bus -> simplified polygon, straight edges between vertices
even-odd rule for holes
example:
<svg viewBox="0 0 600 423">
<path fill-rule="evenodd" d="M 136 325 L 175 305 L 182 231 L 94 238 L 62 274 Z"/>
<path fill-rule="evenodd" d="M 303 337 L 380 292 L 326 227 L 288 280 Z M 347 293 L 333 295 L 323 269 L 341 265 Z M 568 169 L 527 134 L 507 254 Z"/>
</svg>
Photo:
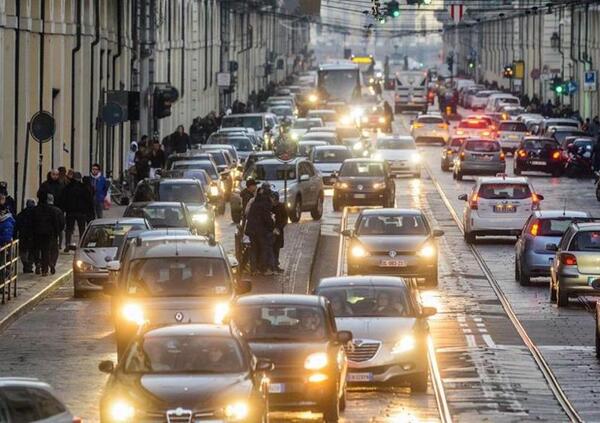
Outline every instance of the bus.
<svg viewBox="0 0 600 423">
<path fill-rule="evenodd" d="M 320 102 L 344 102 L 349 103 L 354 99 L 361 98 L 361 75 L 358 65 L 350 62 L 329 64 L 323 64 L 319 66 L 317 74 L 317 89 Z"/>
</svg>

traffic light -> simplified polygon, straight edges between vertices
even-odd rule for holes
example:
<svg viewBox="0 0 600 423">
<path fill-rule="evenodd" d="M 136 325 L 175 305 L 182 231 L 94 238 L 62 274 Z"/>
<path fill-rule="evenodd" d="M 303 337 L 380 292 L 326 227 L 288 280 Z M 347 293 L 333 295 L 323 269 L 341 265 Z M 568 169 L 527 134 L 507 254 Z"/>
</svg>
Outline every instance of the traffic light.
<svg viewBox="0 0 600 423">
<path fill-rule="evenodd" d="M 468 61 L 468 68 L 470 69 L 474 69 L 476 66 L 475 60 L 471 58 Z"/>
<path fill-rule="evenodd" d="M 551 88 L 555 93 L 557 95 L 564 95 L 567 93 L 567 89 L 566 84 L 560 77 L 554 77 L 552 80 Z"/>
<path fill-rule="evenodd" d="M 508 65 L 504 66 L 503 75 L 504 78 L 507 78 L 512 79 L 514 74 L 514 69 L 512 64 L 510 65 Z"/>
<path fill-rule="evenodd" d="M 171 108 L 172 104 L 178 100 L 179 96 L 178 90 L 176 88 L 169 85 L 162 87 L 156 87 L 153 94 L 153 113 L 154 119 L 161 119 L 167 117 L 171 115 Z"/>
<path fill-rule="evenodd" d="M 400 5 L 397 0 L 392 0 L 387 3 L 387 15 L 393 18 L 396 18 L 400 16 Z"/>
</svg>

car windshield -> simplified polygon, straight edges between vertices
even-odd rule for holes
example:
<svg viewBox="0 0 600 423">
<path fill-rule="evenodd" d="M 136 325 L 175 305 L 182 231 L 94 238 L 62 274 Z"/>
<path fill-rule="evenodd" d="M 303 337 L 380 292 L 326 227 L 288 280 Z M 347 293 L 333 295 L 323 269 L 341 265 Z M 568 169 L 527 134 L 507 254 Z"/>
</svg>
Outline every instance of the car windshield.
<svg viewBox="0 0 600 423">
<path fill-rule="evenodd" d="M 245 175 L 244 179 L 248 179 L 249 177 L 256 180 L 266 181 L 285 180 L 283 179 L 294 180 L 296 177 L 295 166 L 288 165 L 287 167 L 283 164 L 262 164 L 258 162 L 250 169 L 247 175 Z M 286 176 L 286 167 L 287 169 L 287 179 Z"/>
<path fill-rule="evenodd" d="M 351 154 L 349 150 L 345 149 L 318 149 L 314 151 L 313 158 L 313 163 L 342 163 L 345 159 L 351 158 Z"/>
<path fill-rule="evenodd" d="M 236 150 L 244 152 L 252 151 L 253 149 L 253 145 L 249 139 L 247 138 L 228 138 L 223 140 L 223 143 L 230 145 L 232 145 Z"/>
<path fill-rule="evenodd" d="M 577 130 L 572 131 L 566 130 L 562 131 L 556 131 L 553 133 L 553 137 L 562 144 L 562 143 L 565 139 L 565 138 L 573 136 L 585 136 L 588 134 L 579 131 Z"/>
<path fill-rule="evenodd" d="M 358 128 L 350 127 L 340 127 L 336 129 L 337 134 L 341 139 L 350 138 L 359 138 L 361 137 L 361 133 L 359 129 Z"/>
<path fill-rule="evenodd" d="M 325 296 L 330 301 L 335 318 L 346 317 L 409 317 L 415 314 L 411 303 L 408 290 L 404 287 L 376 286 L 354 286 L 334 287 L 329 287 L 318 290 L 318 295 Z"/>
<path fill-rule="evenodd" d="M 478 140 L 476 141 L 467 141 L 465 145 L 465 150 L 476 152 L 482 152 L 486 153 L 499 152 L 501 148 L 498 142 Z"/>
<path fill-rule="evenodd" d="M 240 373 L 244 371 L 244 360 L 238 343 L 233 339 L 224 337 L 187 335 L 175 335 L 171 336 L 147 336 L 143 341 L 134 343 L 126 354 L 124 372 L 129 373 L 178 374 L 213 373 L 217 374 L 228 373 Z"/>
<path fill-rule="evenodd" d="M 187 170 L 182 172 L 182 177 L 188 179 L 195 179 L 199 180 L 202 184 L 202 185 L 206 185 L 210 183 L 210 179 L 211 179 L 207 172 L 203 170 Z"/>
<path fill-rule="evenodd" d="M 159 186 L 159 200 L 169 202 L 199 203 L 204 203 L 206 200 L 202 188 L 196 183 L 177 184 L 175 183 L 161 183 Z"/>
<path fill-rule="evenodd" d="M 381 162 L 363 162 L 353 161 L 351 162 L 345 162 L 342 167 L 340 171 L 340 176 L 349 177 L 385 177 L 384 164 Z"/>
<path fill-rule="evenodd" d="M 325 145 L 328 143 L 324 142 L 316 142 L 304 143 L 300 142 L 298 146 L 298 155 L 301 156 L 308 156 L 308 155 L 313 148 L 320 145 Z"/>
<path fill-rule="evenodd" d="M 146 229 L 146 225 L 142 224 L 116 224 L 112 225 L 92 225 L 86 233 L 81 245 L 82 248 L 110 248 L 119 247 L 123 242 L 127 233 L 131 230 L 139 230 Z"/>
<path fill-rule="evenodd" d="M 487 129 L 488 125 L 486 121 L 480 120 L 465 120 L 467 121 L 462 121 L 460 122 L 458 127 L 460 128 L 469 129 Z"/>
<path fill-rule="evenodd" d="M 480 186 L 478 194 L 479 198 L 486 199 L 510 199 L 517 200 L 529 198 L 533 195 L 532 194 L 528 184 L 510 183 L 501 183 L 497 184 L 487 183 Z"/>
<path fill-rule="evenodd" d="M 426 235 L 430 232 L 422 216 L 418 215 L 378 215 L 376 216 L 362 216 L 359 220 L 356 233 L 360 236 L 367 235 L 395 236 L 400 235 L 412 236 L 417 235 Z"/>
<path fill-rule="evenodd" d="M 544 236 L 561 237 L 571 224 L 571 223 L 575 221 L 579 222 L 583 222 L 591 220 L 590 218 L 582 218 L 562 217 L 557 218 L 546 218 L 538 219 L 533 222 L 534 225 L 537 224 L 537 236 Z"/>
<path fill-rule="evenodd" d="M 201 161 L 203 162 L 187 163 L 181 163 L 177 162 L 173 164 L 173 170 L 190 170 L 201 169 L 206 170 L 210 177 L 214 179 L 218 179 L 219 177 L 218 171 L 213 163 L 209 161 Z"/>
<path fill-rule="evenodd" d="M 377 140 L 377 149 L 390 150 L 416 150 L 416 146 L 414 141 L 410 138 L 385 138 Z"/>
<path fill-rule="evenodd" d="M 276 304 L 270 304 L 241 306 L 236 311 L 234 315 L 234 321 L 250 341 L 270 340 L 295 341 L 311 341 L 322 340 L 326 335 L 326 329 L 323 311 L 315 306 Z"/>
<path fill-rule="evenodd" d="M 417 122 L 424 124 L 439 124 L 444 123 L 444 122 L 443 118 L 439 117 L 421 117 L 417 119 Z"/>
<path fill-rule="evenodd" d="M 319 122 L 315 120 L 301 119 L 302 120 L 297 120 L 293 123 L 292 128 L 295 129 L 309 129 L 313 127 L 321 127 L 320 122 Z"/>
<path fill-rule="evenodd" d="M 527 132 L 527 128 L 525 124 L 521 122 L 501 122 L 498 129 L 499 131 L 520 132 Z"/>
<path fill-rule="evenodd" d="M 289 107 L 270 107 L 270 112 L 275 114 L 279 116 L 289 116 L 293 115 L 292 109 Z"/>
<path fill-rule="evenodd" d="M 223 166 L 227 164 L 225 157 L 225 156 L 222 151 L 218 151 L 214 150 L 209 153 L 214 161 L 217 165 L 218 166 Z"/>
<path fill-rule="evenodd" d="M 143 217 L 147 219 L 153 228 L 188 228 L 188 222 L 186 221 L 183 209 L 179 206 L 156 205 L 156 206 L 137 207 L 132 206 L 126 214 L 127 217 Z"/>
<path fill-rule="evenodd" d="M 333 112 L 310 112 L 309 111 L 308 116 L 312 118 L 320 118 L 324 122 L 334 122 L 336 119 L 336 113 L 332 111 Z"/>
<path fill-rule="evenodd" d="M 257 131 L 261 131 L 263 128 L 263 123 L 262 116 L 236 116 L 234 115 L 223 118 L 222 123 L 223 128 L 239 127 L 246 128 L 252 128 Z"/>
<path fill-rule="evenodd" d="M 182 296 L 203 296 L 230 295 L 231 291 L 228 272 L 225 261 L 221 258 L 193 257 L 167 257 L 158 259 L 140 259 L 132 261 L 127 279 L 127 287 L 129 295 L 159 297 Z"/>
<path fill-rule="evenodd" d="M 557 141 L 553 140 L 526 140 L 524 143 L 524 148 L 528 150 L 541 150 L 558 149 L 559 145 Z"/>
</svg>

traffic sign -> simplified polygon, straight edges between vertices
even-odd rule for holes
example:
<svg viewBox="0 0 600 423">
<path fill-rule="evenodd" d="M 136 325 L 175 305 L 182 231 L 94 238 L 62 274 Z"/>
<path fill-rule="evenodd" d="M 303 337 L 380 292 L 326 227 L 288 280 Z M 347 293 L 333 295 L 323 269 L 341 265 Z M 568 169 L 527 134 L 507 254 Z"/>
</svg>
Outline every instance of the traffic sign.
<svg viewBox="0 0 600 423">
<path fill-rule="evenodd" d="M 452 22 L 458 23 L 462 20 L 466 7 L 464 4 L 449 4 L 448 8 Z"/>
<path fill-rule="evenodd" d="M 540 79 L 541 73 L 540 69 L 536 68 L 533 68 L 530 73 L 530 77 L 534 80 Z"/>
<path fill-rule="evenodd" d="M 43 111 L 35 113 L 30 122 L 30 132 L 32 136 L 36 141 L 40 143 L 44 143 L 50 140 L 54 136 L 56 127 L 55 126 L 55 120 L 53 116 L 49 112 Z"/>
<path fill-rule="evenodd" d="M 567 91 L 569 95 L 573 94 L 577 91 L 579 87 L 576 81 L 572 80 L 567 83 Z"/>
<path fill-rule="evenodd" d="M 597 87 L 598 71 L 595 70 L 585 71 L 583 90 L 586 91 L 596 91 Z"/>
<path fill-rule="evenodd" d="M 112 127 L 117 125 L 125 120 L 123 110 L 120 105 L 114 102 L 108 102 L 102 107 L 101 114 L 103 122 L 108 126 Z"/>
</svg>

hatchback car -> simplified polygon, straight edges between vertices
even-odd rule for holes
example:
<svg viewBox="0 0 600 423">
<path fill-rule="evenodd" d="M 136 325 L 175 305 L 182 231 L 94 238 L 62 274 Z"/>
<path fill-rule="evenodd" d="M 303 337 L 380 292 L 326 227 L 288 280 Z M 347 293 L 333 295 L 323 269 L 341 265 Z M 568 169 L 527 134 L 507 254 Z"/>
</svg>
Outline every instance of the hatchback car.
<svg viewBox="0 0 600 423">
<path fill-rule="evenodd" d="M 315 118 L 320 118 L 324 124 L 324 126 L 335 127 L 337 123 L 337 111 L 330 109 L 322 109 L 318 110 L 309 110 L 306 116 L 308 119 Z"/>
<path fill-rule="evenodd" d="M 421 158 L 414 140 L 411 136 L 379 136 L 376 141 L 375 149 L 373 153 L 373 158 L 386 161 L 393 175 L 409 174 L 416 178 L 420 178 L 421 174 Z"/>
<path fill-rule="evenodd" d="M 305 295 L 272 294 L 244 296 L 236 300 L 232 309 L 232 320 L 234 325 L 241 330 L 253 353 L 260 359 L 271 360 L 275 369 L 270 373 L 269 404 L 272 411 L 287 410 L 321 412 L 326 422 L 338 422 L 339 412 L 345 408 L 346 396 L 347 361 L 344 347 L 353 339 L 350 332 L 337 330 L 335 319 L 327 299 L 319 296 Z"/>
<path fill-rule="evenodd" d="M 411 135 L 417 143 L 422 142 L 437 142 L 442 144 L 446 144 L 450 137 L 448 124 L 441 115 L 427 114 L 418 116 L 411 125 Z"/>
<path fill-rule="evenodd" d="M 383 274 L 425 279 L 427 285 L 436 286 L 438 281 L 438 257 L 437 238 L 443 235 L 443 231 L 433 229 L 424 214 L 418 209 L 385 209 L 364 209 L 359 213 L 353 229 L 347 229 L 343 231 L 343 235 L 349 238 L 347 265 L 349 274 Z"/>
<path fill-rule="evenodd" d="M 564 168 L 564 158 L 563 153 L 558 142 L 551 138 L 535 137 L 526 137 L 519 145 L 518 149 L 515 151 L 513 163 L 515 175 L 519 175 L 523 172 L 528 171 L 539 171 L 551 174 L 556 177 L 562 175 Z"/>
<path fill-rule="evenodd" d="M 133 202 L 127 207 L 124 213 L 123 217 L 138 217 L 145 218 L 153 228 L 175 228 L 188 229 L 194 233 L 198 232 L 192 218 L 192 217 L 186 205 L 180 202 L 163 202 L 145 201 L 143 202 Z"/>
<path fill-rule="evenodd" d="M 484 138 L 488 139 L 491 138 L 492 134 L 489 124 L 486 120 L 475 118 L 468 118 L 462 120 L 458 123 L 455 135 L 459 136 L 463 136 L 469 138 Z"/>
<path fill-rule="evenodd" d="M 574 223 L 566 230 L 558 244 L 551 244 L 547 245 L 548 250 L 556 252 L 551 265 L 550 301 L 555 301 L 558 307 L 568 306 L 569 296 L 584 295 L 600 295 L 600 290 L 595 290 L 591 283 L 600 278 L 600 223 L 585 222 L 583 223 Z"/>
<path fill-rule="evenodd" d="M 345 161 L 341 168 L 339 173 L 334 175 L 335 179 L 333 198 L 333 207 L 334 211 L 338 211 L 342 209 L 346 206 L 361 205 L 380 205 L 384 207 L 393 207 L 395 203 L 395 183 L 389 169 L 389 165 L 384 160 L 368 159 L 350 159 Z"/>
<path fill-rule="evenodd" d="M 496 138 L 500 143 L 502 150 L 506 152 L 507 151 L 514 152 L 520 145 L 522 141 L 528 133 L 528 129 L 524 123 L 516 121 L 501 121 L 498 126 L 496 134 Z"/>
<path fill-rule="evenodd" d="M 312 128 L 323 127 L 323 121 L 319 118 L 299 118 L 294 121 L 289 131 L 289 135 L 292 140 L 297 140 L 301 138 L 306 132 Z"/>
<path fill-rule="evenodd" d="M 234 147 L 237 153 L 240 163 L 243 163 L 247 158 L 250 153 L 256 150 L 255 146 L 249 138 L 245 136 L 232 135 L 225 138 L 216 139 L 215 144 L 220 145 L 230 145 Z"/>
<path fill-rule="evenodd" d="M 545 198 L 540 194 L 536 193 L 533 187 L 525 177 L 514 177 L 498 176 L 492 177 L 478 178 L 470 194 L 462 194 L 457 198 L 466 202 L 463 214 L 464 237 L 467 243 L 474 243 L 477 236 L 496 236 L 511 235 L 516 236 L 520 235 L 526 221 L 533 212 L 540 209 L 540 202 Z"/>
<path fill-rule="evenodd" d="M 441 169 L 448 172 L 453 165 L 454 160 L 466 138 L 458 136 L 452 136 L 448 143 L 448 146 L 442 147 L 441 154 Z"/>
<path fill-rule="evenodd" d="M 325 145 L 323 146 L 316 146 L 312 148 L 309 155 L 309 159 L 322 176 L 324 185 L 332 185 L 334 182 L 332 175 L 340 170 L 343 163 L 346 159 L 352 158 L 352 154 L 348 147 L 341 145 Z"/>
<path fill-rule="evenodd" d="M 488 100 L 491 95 L 500 93 L 499 91 L 489 90 L 483 90 L 477 92 L 470 100 L 470 107 L 474 110 L 480 110 L 485 109 Z"/>
<path fill-rule="evenodd" d="M 206 171 L 216 184 L 225 202 L 229 200 L 230 193 L 233 187 L 233 175 L 229 168 L 225 169 L 219 170 L 213 159 L 209 160 L 200 160 L 178 161 L 173 164 L 171 172 L 176 177 L 181 175 L 182 171 L 202 169 Z"/>
<path fill-rule="evenodd" d="M 497 141 L 486 139 L 466 139 L 462 145 L 454 158 L 453 177 L 457 180 L 462 180 L 464 175 L 495 175 L 499 173 L 504 173 L 506 165 L 505 160 L 505 155 Z"/>
<path fill-rule="evenodd" d="M 298 142 L 297 151 L 297 155 L 301 157 L 308 157 L 313 149 L 317 147 L 330 145 L 325 141 L 307 140 L 302 140 Z"/>
<path fill-rule="evenodd" d="M 74 298 L 82 298 L 86 292 L 98 292 L 103 289 L 103 285 L 108 279 L 107 263 L 114 260 L 118 250 L 125 241 L 128 232 L 150 229 L 148 221 L 142 218 L 105 218 L 92 221 L 87 227 L 75 251 L 73 262 L 73 276 Z"/>
<path fill-rule="evenodd" d="M 229 307 L 229 302 L 236 296 L 249 292 L 251 284 L 247 281 L 240 281 L 234 276 L 231 261 L 221 245 L 199 236 L 173 235 L 154 236 L 151 232 L 145 232 L 129 244 L 120 262 L 109 262 L 109 270 L 114 272 L 109 283 L 105 283 L 105 293 L 111 295 L 112 313 L 119 357 L 123 353 L 141 324 L 159 326 L 180 323 L 219 323 L 223 321 Z"/>
<path fill-rule="evenodd" d="M 549 244 L 558 244 L 563 234 L 573 221 L 580 222 L 587 221 L 591 219 L 588 213 L 579 211 L 557 210 L 546 210 L 542 211 L 534 211 L 525 224 L 522 232 L 515 245 L 515 280 L 522 285 L 527 285 L 532 277 L 541 277 L 550 276 L 550 269 L 555 253 L 545 248 Z"/>
<path fill-rule="evenodd" d="M 330 302 L 338 329 L 350 331 L 353 335 L 352 346 L 346 349 L 349 367 L 347 381 L 354 384 L 374 384 L 401 385 L 408 382 L 414 392 L 426 392 L 428 383 L 428 370 L 427 340 L 429 333 L 427 318 L 435 314 L 437 309 L 430 307 L 422 307 L 419 301 L 417 292 L 402 278 L 383 276 L 343 276 L 323 279 L 319 282 L 314 293 L 326 297 Z"/>
<path fill-rule="evenodd" d="M 272 368 L 271 361 L 255 359 L 248 345 L 238 332 L 222 325 L 190 324 L 180 324 L 171 326 L 141 331 L 126 350 L 121 361 L 116 365 L 111 361 L 102 361 L 98 367 L 101 371 L 110 375 L 100 401 L 100 418 L 102 423 L 140 422 L 144 421 L 179 422 L 194 422 L 207 421 L 260 423 L 268 420 L 268 396 L 269 384 L 267 374 Z"/>
</svg>

